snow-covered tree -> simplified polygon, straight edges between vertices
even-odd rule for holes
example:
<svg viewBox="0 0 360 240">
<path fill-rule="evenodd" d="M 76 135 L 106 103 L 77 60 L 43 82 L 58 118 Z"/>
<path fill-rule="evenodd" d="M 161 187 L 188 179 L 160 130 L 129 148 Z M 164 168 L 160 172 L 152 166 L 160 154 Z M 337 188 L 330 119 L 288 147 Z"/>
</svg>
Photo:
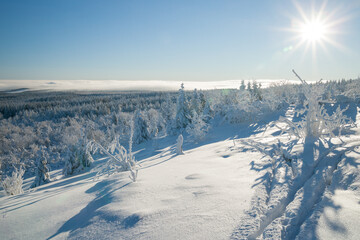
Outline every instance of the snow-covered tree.
<svg viewBox="0 0 360 240">
<path fill-rule="evenodd" d="M 246 88 L 245 81 L 243 80 L 241 80 L 241 84 L 239 89 L 242 91 L 244 91 Z"/>
<path fill-rule="evenodd" d="M 198 115 L 202 109 L 201 104 L 200 96 L 196 88 L 195 88 L 193 92 L 193 95 L 191 99 L 190 114 L 191 112 L 191 115 L 194 110 Z"/>
<path fill-rule="evenodd" d="M 91 166 L 92 162 L 94 161 L 90 152 L 92 150 L 88 147 L 90 143 L 85 144 L 85 142 L 81 141 L 78 145 L 72 146 L 71 151 L 66 160 L 65 165 L 63 169 L 63 175 L 67 176 L 75 174 L 80 172 Z"/>
<path fill-rule="evenodd" d="M 179 155 L 185 154 L 183 152 L 183 138 L 182 134 L 180 134 L 177 139 L 176 146 L 176 153 Z"/>
<path fill-rule="evenodd" d="M 167 93 L 166 96 L 165 100 L 161 105 L 160 111 L 162 115 L 166 122 L 170 122 L 170 120 L 174 118 L 175 112 L 175 105 L 172 101 L 171 97 L 169 93 Z"/>
<path fill-rule="evenodd" d="M 15 169 L 15 171 L 13 171 L 11 176 L 7 176 L 3 179 L 1 179 L 1 184 L 7 195 L 15 195 L 23 193 L 22 185 L 23 183 L 23 176 L 25 172 L 25 171 L 21 166 L 20 169 Z"/>
<path fill-rule="evenodd" d="M 138 110 L 137 110 L 134 115 L 134 131 L 133 142 L 137 144 L 138 144 L 151 138 L 149 130 L 148 121 L 146 115 L 142 112 Z"/>
<path fill-rule="evenodd" d="M 47 154 L 43 148 L 38 151 L 38 154 L 39 156 L 37 160 L 37 165 L 35 173 L 35 178 L 33 183 L 30 188 L 34 188 L 39 186 L 50 182 L 51 181 L 50 176 L 49 169 L 47 165 L 48 164 L 47 157 L 48 157 Z"/>
<path fill-rule="evenodd" d="M 260 100 L 260 101 L 262 100 L 262 96 L 260 88 L 261 88 L 261 84 L 256 84 L 258 83 L 254 80 L 252 84 L 252 95 L 255 100 Z"/>
<path fill-rule="evenodd" d="M 195 142 L 203 140 L 207 132 L 209 127 L 207 123 L 204 121 L 203 116 L 202 114 L 198 114 L 195 110 L 192 110 L 192 114 L 191 123 L 187 126 L 186 131 Z"/>
<path fill-rule="evenodd" d="M 175 127 L 177 129 L 184 129 L 190 122 L 190 115 L 189 108 L 184 89 L 184 84 L 182 83 L 178 93 L 177 103 L 176 108 Z"/>
</svg>

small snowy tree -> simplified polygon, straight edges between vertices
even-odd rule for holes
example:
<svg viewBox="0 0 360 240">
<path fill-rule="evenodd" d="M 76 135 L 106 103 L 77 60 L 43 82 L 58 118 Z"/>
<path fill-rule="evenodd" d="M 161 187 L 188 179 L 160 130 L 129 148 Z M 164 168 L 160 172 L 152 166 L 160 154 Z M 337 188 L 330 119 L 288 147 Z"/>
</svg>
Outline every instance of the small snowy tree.
<svg viewBox="0 0 360 240">
<path fill-rule="evenodd" d="M 133 141 L 134 127 L 134 123 L 135 122 L 131 121 L 130 125 L 130 129 L 129 146 L 129 157 L 128 162 L 130 173 L 130 179 L 134 182 L 136 182 L 138 173 L 138 167 L 135 161 L 135 157 L 133 156 L 132 149 Z"/>
<path fill-rule="evenodd" d="M 183 152 L 183 138 L 182 134 L 180 134 L 177 139 L 176 148 L 176 153 L 179 155 L 185 154 Z"/>
<path fill-rule="evenodd" d="M 1 180 L 1 184 L 7 195 L 15 195 L 23 193 L 22 185 L 23 183 L 23 176 L 25 172 L 25 171 L 21 166 L 20 169 L 15 169 L 15 171 L 13 171 L 11 176 L 7 176 L 3 179 Z"/>
<path fill-rule="evenodd" d="M 38 153 L 40 155 L 37 159 L 37 167 L 35 173 L 35 178 L 33 183 L 30 188 L 34 188 L 39 186 L 43 184 L 49 183 L 51 181 L 50 176 L 49 169 L 47 166 L 47 157 L 48 157 L 44 149 L 43 148 L 39 150 Z"/>
</svg>

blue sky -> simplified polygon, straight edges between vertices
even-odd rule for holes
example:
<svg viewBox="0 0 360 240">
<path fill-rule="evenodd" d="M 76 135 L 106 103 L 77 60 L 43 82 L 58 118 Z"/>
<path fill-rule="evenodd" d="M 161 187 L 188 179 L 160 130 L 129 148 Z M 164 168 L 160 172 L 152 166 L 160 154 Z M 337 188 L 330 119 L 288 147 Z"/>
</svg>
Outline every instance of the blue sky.
<svg viewBox="0 0 360 240">
<path fill-rule="evenodd" d="M 327 1 L 324 15 L 334 13 L 329 21 L 344 20 L 333 27 L 338 33 L 327 36 L 341 48 L 324 42 L 324 49 L 315 44 L 316 53 L 311 49 L 306 49 L 305 44 L 295 49 L 300 39 L 294 39 L 295 33 L 291 31 L 293 20 L 302 19 L 294 1 L 278 0 L 217 0 L 172 0 L 167 1 L 133 0 L 103 1 L 83 0 L 59 0 L 31 1 L 1 0 L 0 5 L 0 79 L 46 79 L 50 80 L 69 79 L 161 80 L 208 81 L 240 79 L 279 78 L 294 78 L 291 72 L 293 68 L 304 78 L 309 80 L 326 79 L 355 78 L 360 76 L 360 0 Z M 324 1 L 297 1 L 307 15 L 319 9 Z"/>
</svg>

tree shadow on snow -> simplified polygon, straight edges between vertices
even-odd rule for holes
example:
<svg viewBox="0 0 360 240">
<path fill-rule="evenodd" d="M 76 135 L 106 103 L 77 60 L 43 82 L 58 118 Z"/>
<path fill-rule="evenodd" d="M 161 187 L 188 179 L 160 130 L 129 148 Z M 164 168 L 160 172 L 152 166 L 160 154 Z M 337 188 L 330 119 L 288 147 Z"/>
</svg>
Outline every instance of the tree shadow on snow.
<svg viewBox="0 0 360 240">
<path fill-rule="evenodd" d="M 51 239 L 57 236 L 62 233 L 69 232 L 70 234 L 76 230 L 87 227 L 92 224 L 95 220 L 99 219 L 103 221 L 116 223 L 119 224 L 119 227 L 126 228 L 124 229 L 134 227 L 141 218 L 136 214 L 126 217 L 125 218 L 119 215 L 114 214 L 100 209 L 113 201 L 113 193 L 118 190 L 123 188 L 130 184 L 130 182 L 125 183 L 118 187 L 114 187 L 113 185 L 118 184 L 118 180 L 103 180 L 92 187 L 85 192 L 89 194 L 96 193 L 96 197 L 90 202 L 77 214 L 71 218 L 60 227 L 57 232 L 47 239 Z"/>
<path fill-rule="evenodd" d="M 94 177 L 96 173 L 88 173 L 86 174 L 82 174 L 78 176 L 71 177 L 63 181 L 59 180 L 55 182 L 40 186 L 34 189 L 18 195 L 11 197 L 9 202 L 10 204 L 0 207 L 0 210 L 4 211 L 4 213 L 11 212 L 34 204 L 41 201 L 55 196 L 63 193 L 72 189 L 73 188 L 78 187 L 91 181 L 92 177 Z M 83 181 L 88 180 L 89 181 Z"/>
</svg>

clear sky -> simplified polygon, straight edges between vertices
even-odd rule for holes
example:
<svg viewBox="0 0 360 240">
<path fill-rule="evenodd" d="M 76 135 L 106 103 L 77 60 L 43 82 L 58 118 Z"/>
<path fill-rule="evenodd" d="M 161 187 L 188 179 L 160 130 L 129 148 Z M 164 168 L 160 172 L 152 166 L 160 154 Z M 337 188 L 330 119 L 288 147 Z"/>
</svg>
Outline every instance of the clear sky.
<svg viewBox="0 0 360 240">
<path fill-rule="evenodd" d="M 294 78 L 291 72 L 293 68 L 304 78 L 309 80 L 326 79 L 357 78 L 360 74 L 360 0 L 326 1 L 318 1 L 258 0 L 124 0 L 33 0 L 0 0 L 0 79 L 46 79 L 50 80 L 69 79 L 159 80 L 202 81 L 271 78 Z M 320 40 L 306 40 L 300 36 L 296 22 L 304 22 L 304 16 L 310 20 L 312 13 L 315 17 L 322 8 L 321 21 L 328 27 Z M 310 48 L 306 44 L 313 44 Z"/>
</svg>

